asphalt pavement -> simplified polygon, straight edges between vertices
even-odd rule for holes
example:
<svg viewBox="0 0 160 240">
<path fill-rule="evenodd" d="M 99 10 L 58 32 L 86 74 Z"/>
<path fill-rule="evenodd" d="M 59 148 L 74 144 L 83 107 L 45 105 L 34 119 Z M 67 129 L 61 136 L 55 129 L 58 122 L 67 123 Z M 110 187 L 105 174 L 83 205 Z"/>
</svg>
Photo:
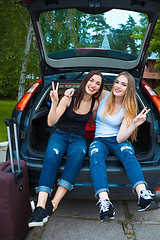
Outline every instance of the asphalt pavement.
<svg viewBox="0 0 160 240">
<path fill-rule="evenodd" d="M 101 223 L 99 219 L 99 209 L 96 205 L 96 200 L 77 200 L 63 199 L 54 214 L 50 217 L 48 222 L 42 227 L 30 228 L 24 240 L 39 240 L 37 239 L 47 240 L 113 240 L 160 240 L 160 209 L 152 211 L 138 212 L 137 201 L 113 201 L 114 206 L 116 214 L 115 219 L 108 222 Z M 6 151 L 6 147 L 0 143 L 0 162 L 4 162 Z"/>
<path fill-rule="evenodd" d="M 38 239 L 47 240 L 101 240 L 105 239 L 106 240 L 153 240 L 160 240 L 160 209 L 152 211 L 140 212 L 137 211 L 137 205 L 136 201 L 113 201 L 114 206 L 116 214 L 115 219 L 108 222 L 101 223 L 99 219 L 99 210 L 97 205 L 96 207 L 96 201 L 75 200 L 63 199 L 59 207 L 54 214 L 50 217 L 48 222 L 42 227 L 36 227 L 30 230 L 26 236 L 25 240 L 36 240 Z"/>
</svg>

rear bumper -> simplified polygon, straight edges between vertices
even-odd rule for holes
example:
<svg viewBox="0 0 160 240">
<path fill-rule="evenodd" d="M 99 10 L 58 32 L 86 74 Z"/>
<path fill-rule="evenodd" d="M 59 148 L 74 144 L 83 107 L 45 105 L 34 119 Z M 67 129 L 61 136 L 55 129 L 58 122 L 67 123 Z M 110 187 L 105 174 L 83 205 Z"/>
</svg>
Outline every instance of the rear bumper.
<svg viewBox="0 0 160 240">
<path fill-rule="evenodd" d="M 123 167 L 107 167 L 107 173 L 109 185 L 110 195 L 111 199 L 116 200 L 121 200 L 136 199 L 136 195 L 132 191 L 132 187 L 130 183 L 126 173 Z M 94 189 L 93 187 L 89 169 L 87 166 L 87 168 L 83 167 L 80 172 L 75 182 L 75 185 L 72 191 L 71 191 L 67 194 L 67 198 L 80 199 L 94 199 Z M 160 187 L 160 166 L 151 166 L 149 167 L 142 167 L 142 169 L 144 176 L 145 180 L 148 184 L 148 189 L 150 189 L 153 193 L 157 194 L 156 198 L 160 198 L 159 193 L 156 189 L 156 188 Z M 38 183 L 42 166 L 28 163 L 27 162 L 29 175 L 30 188 L 32 189 L 38 186 Z M 57 179 L 59 178 L 64 168 L 62 167 L 61 167 L 59 172 L 57 175 Z"/>
</svg>

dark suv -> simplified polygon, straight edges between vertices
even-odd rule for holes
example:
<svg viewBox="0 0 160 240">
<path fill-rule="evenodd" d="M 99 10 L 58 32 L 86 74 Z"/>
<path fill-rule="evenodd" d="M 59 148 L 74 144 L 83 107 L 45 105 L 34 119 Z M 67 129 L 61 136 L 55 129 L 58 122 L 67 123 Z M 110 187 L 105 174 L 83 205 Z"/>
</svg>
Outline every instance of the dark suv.
<svg viewBox="0 0 160 240">
<path fill-rule="evenodd" d="M 47 117 L 50 107 L 50 100 L 49 95 L 52 81 L 60 83 L 59 92 L 59 96 L 63 95 L 65 89 L 72 87 L 78 87 L 85 74 L 91 70 L 99 70 L 104 75 L 105 81 L 105 88 L 110 90 L 116 76 L 123 71 L 128 71 L 133 75 L 136 81 L 137 97 L 140 111 L 146 106 L 151 109 L 147 117 L 146 122 L 139 127 L 137 140 L 134 144 L 136 155 L 141 165 L 145 178 L 149 185 L 149 187 L 159 198 L 160 194 L 160 99 L 147 83 L 143 82 L 143 75 L 147 53 L 146 53 L 152 33 L 156 23 L 160 9 L 159 1 L 155 0 L 124 0 L 120 1 L 114 0 L 83 0 L 79 1 L 65 0 L 24 0 L 20 2 L 28 9 L 33 23 L 39 49 L 42 78 L 36 82 L 32 86 L 17 104 L 13 112 L 12 116 L 16 118 L 18 122 L 18 135 L 19 147 L 21 159 L 25 160 L 28 166 L 30 187 L 32 190 L 37 186 L 41 170 L 43 165 L 43 161 L 48 140 L 56 126 L 50 127 L 47 124 Z M 106 168 L 108 175 L 111 197 L 113 199 L 129 199 L 135 197 L 133 196 L 130 183 L 123 167 L 120 162 L 115 156 L 111 155 L 106 160 Z M 94 198 L 94 192 L 90 175 L 89 166 L 89 157 L 87 155 L 83 162 L 83 166 L 76 180 L 74 189 L 66 195 L 70 198 Z M 95 126 L 88 123 L 86 126 L 86 138 L 89 146 L 94 137 Z M 56 179 L 58 179 L 64 167 L 66 157 L 64 156 Z"/>
</svg>

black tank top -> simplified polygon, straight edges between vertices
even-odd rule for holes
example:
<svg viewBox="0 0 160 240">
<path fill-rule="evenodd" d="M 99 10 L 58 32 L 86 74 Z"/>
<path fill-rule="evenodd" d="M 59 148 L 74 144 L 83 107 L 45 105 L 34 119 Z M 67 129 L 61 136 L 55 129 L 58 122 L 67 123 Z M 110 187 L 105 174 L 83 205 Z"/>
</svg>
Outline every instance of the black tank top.
<svg viewBox="0 0 160 240">
<path fill-rule="evenodd" d="M 90 118 L 95 102 L 95 98 L 92 98 L 92 101 L 90 111 L 86 114 L 78 114 L 73 111 L 73 107 L 74 99 L 72 96 L 72 100 L 69 107 L 66 109 L 64 113 L 59 120 L 56 125 L 57 128 L 65 132 L 67 132 L 77 134 L 83 136 L 85 139 L 85 127 Z"/>
</svg>

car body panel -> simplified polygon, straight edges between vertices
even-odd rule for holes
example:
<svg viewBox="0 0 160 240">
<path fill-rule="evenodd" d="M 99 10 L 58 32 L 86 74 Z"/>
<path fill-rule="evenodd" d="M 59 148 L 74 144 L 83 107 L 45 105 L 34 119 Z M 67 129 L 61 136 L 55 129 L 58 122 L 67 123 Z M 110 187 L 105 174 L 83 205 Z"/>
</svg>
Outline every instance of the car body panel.
<svg viewBox="0 0 160 240">
<path fill-rule="evenodd" d="M 78 87 L 85 74 L 89 71 L 93 69 L 99 70 L 104 75 L 105 83 L 105 87 L 110 90 L 116 76 L 125 69 L 135 77 L 138 104 L 140 110 L 146 106 L 151 109 L 147 117 L 147 121 L 139 127 L 138 135 L 138 139 L 134 146 L 137 158 L 141 166 L 146 180 L 153 193 L 157 193 L 160 186 L 160 139 L 160 124 L 158 95 L 153 99 L 154 94 L 142 81 L 143 72 L 145 64 L 146 54 L 153 30 L 157 20 L 160 9 L 159 1 L 153 0 L 134 1 L 122 0 L 123 1 L 113 0 L 83 0 L 79 1 L 67 0 L 22 0 L 21 3 L 26 6 L 29 11 L 33 24 L 37 40 L 40 56 L 40 61 L 42 76 L 42 80 L 37 81 L 24 96 L 14 109 L 12 116 L 16 118 L 18 123 L 18 138 L 20 154 L 21 159 L 26 161 L 28 168 L 30 187 L 31 190 L 38 186 L 39 177 L 43 166 L 43 162 L 48 139 L 54 129 L 47 127 L 47 117 L 50 107 L 50 100 L 49 93 L 51 89 L 51 81 L 59 82 L 59 98 L 63 95 L 65 89 L 71 87 Z M 124 9 L 147 14 L 149 20 L 143 42 L 139 51 L 139 55 L 135 55 L 127 52 L 124 52 L 113 49 L 90 47 L 78 47 L 63 49 L 59 51 L 47 52 L 46 43 L 47 42 L 43 35 L 43 22 L 41 18 L 46 11 L 58 10 L 63 8 L 79 9 L 81 12 L 93 14 L 98 13 L 103 13 L 114 8 L 119 9 Z M 113 199 L 132 199 L 136 197 L 132 192 L 131 184 L 121 163 L 115 156 L 109 155 L 106 160 L 106 169 L 109 181 L 110 195 Z M 67 197 L 72 198 L 90 199 L 94 198 L 94 191 L 89 170 L 89 157 L 88 153 L 84 160 L 82 168 L 76 179 L 74 189 L 67 194 Z M 89 123 L 86 127 L 86 138 L 88 147 L 93 140 L 95 127 Z M 52 188 L 56 189 L 57 181 L 63 171 L 65 164 L 66 156 L 64 156 L 57 175 L 54 187 Z M 25 106 L 22 104 L 24 99 L 26 102 Z"/>
<path fill-rule="evenodd" d="M 102 13 L 109 10 L 114 8 L 121 9 L 126 9 L 133 11 L 137 11 L 150 14 L 154 12 L 158 12 L 160 8 L 158 0 L 148 0 L 138 1 L 130 0 L 132 1 L 124 0 L 120 1 L 116 0 L 87 0 L 76 1 L 70 0 L 41 0 L 34 0 L 26 1 L 28 0 L 26 0 L 20 1 L 24 4 L 27 5 L 29 12 L 37 12 L 37 13 L 59 9 L 75 8 L 80 9 L 83 11 L 93 13 Z"/>
</svg>

